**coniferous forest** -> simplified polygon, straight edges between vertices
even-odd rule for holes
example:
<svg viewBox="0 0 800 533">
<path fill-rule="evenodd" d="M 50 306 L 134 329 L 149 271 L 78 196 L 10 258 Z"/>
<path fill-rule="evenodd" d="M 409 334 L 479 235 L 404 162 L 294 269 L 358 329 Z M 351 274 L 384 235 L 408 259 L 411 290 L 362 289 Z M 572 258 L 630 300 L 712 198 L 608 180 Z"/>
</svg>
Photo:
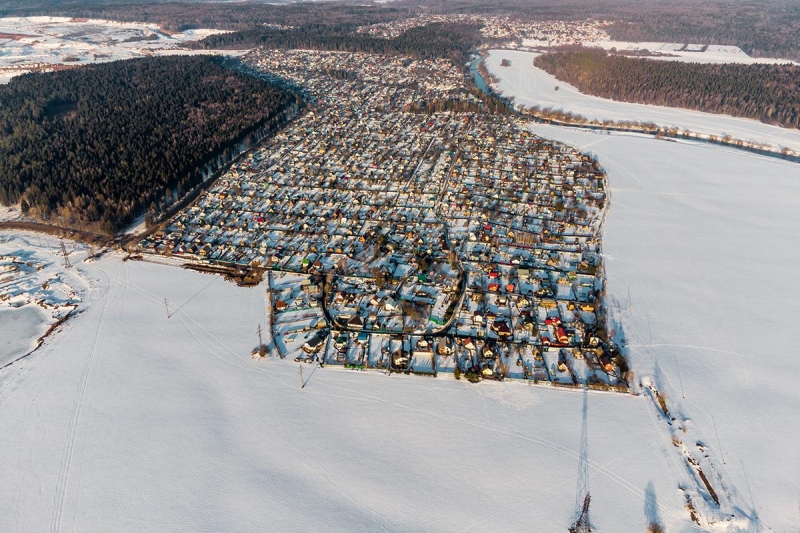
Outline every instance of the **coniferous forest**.
<svg viewBox="0 0 800 533">
<path fill-rule="evenodd" d="M 193 47 L 203 49 L 239 49 L 259 46 L 274 49 L 307 49 L 357 52 L 430 58 L 437 57 L 448 58 L 459 64 L 463 64 L 469 53 L 480 41 L 479 25 L 464 23 L 434 23 L 423 26 L 412 28 L 391 40 L 354 32 L 351 25 L 310 24 L 294 29 L 261 28 L 252 30 L 211 35 L 193 44 Z"/>
<path fill-rule="evenodd" d="M 534 60 L 535 65 L 588 94 L 621 101 L 686 108 L 749 118 L 790 128 L 800 128 L 800 67 L 789 64 L 779 65 L 703 64 L 630 58 L 607 54 L 597 49 L 543 54 Z"/>
<path fill-rule="evenodd" d="M 180 56 L 119 61 L 45 74 L 29 74 L 15 78 L 7 85 L 0 85 L 0 204 L 21 203 L 22 209 L 39 218 L 73 226 L 83 226 L 113 234 L 135 215 L 189 190 L 201 182 L 203 169 L 208 161 L 230 150 L 244 136 L 260 127 L 282 120 L 282 112 L 297 100 L 293 94 L 223 66 L 220 59 L 203 56 Z"/>
</svg>

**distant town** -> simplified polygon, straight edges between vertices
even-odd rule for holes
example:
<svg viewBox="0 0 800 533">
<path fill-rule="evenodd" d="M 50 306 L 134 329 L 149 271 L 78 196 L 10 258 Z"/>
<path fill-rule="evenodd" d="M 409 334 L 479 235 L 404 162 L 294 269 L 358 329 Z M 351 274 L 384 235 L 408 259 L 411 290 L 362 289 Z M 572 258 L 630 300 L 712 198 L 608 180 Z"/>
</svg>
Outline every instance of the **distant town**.
<svg viewBox="0 0 800 533">
<path fill-rule="evenodd" d="M 310 109 L 269 141 L 245 154 L 193 204 L 137 244 L 137 257 L 172 256 L 193 269 L 226 274 L 244 285 L 256 285 L 266 274 L 270 322 L 253 357 L 281 356 L 311 363 L 436 376 L 444 372 L 469 381 L 515 379 L 627 389 L 625 361 L 612 342 L 603 307 L 604 282 L 600 234 L 606 206 L 606 175 L 594 159 L 572 148 L 534 135 L 526 122 L 513 116 L 486 112 L 485 105 L 470 89 L 469 80 L 448 61 L 340 52 L 255 50 L 245 57 L 246 64 L 290 82 L 304 84 L 311 102 Z"/>
</svg>

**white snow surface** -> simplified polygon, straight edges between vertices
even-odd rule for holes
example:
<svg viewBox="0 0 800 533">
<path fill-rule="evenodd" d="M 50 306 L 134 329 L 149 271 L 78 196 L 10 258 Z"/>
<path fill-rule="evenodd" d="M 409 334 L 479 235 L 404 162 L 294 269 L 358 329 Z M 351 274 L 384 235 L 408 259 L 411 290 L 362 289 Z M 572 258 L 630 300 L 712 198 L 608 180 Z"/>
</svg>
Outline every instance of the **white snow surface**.
<svg viewBox="0 0 800 533">
<path fill-rule="evenodd" d="M 201 51 L 182 48 L 184 44 L 223 31 L 206 29 L 189 30 L 181 33 L 169 34 L 163 31 L 155 24 L 122 22 L 94 19 L 73 19 L 65 17 L 36 16 L 0 18 L 0 41 L 0 83 L 6 83 L 15 76 L 37 70 L 51 70 L 58 67 L 71 66 L 157 55 L 165 55 L 218 53 L 211 51 Z"/>
<path fill-rule="evenodd" d="M 64 271 L 62 252 L 59 241 L 52 238 L 35 235 L 9 237 L 10 233 L 2 232 L 0 236 L 0 367 L 4 367 L 36 348 L 38 339 L 44 335 L 50 327 L 80 307 L 83 286 L 80 279 Z M 68 254 L 75 258 L 79 255 L 86 256 L 83 247 L 69 247 Z"/>
<path fill-rule="evenodd" d="M 726 135 L 745 141 L 763 142 L 778 148 L 787 147 L 795 151 L 800 150 L 800 130 L 764 124 L 754 120 L 677 108 L 621 102 L 584 94 L 532 64 L 537 53 L 510 50 L 489 50 L 485 64 L 488 71 L 500 80 L 493 87 L 505 96 L 514 96 L 514 103 L 526 106 L 538 105 L 543 108 L 549 107 L 583 115 L 586 119 L 652 122 L 660 126 L 687 129 L 696 133 L 721 136 Z M 508 59 L 512 64 L 507 67 L 501 66 L 502 59 Z"/>
<path fill-rule="evenodd" d="M 665 54 L 661 56 L 648 56 L 649 59 L 702 63 L 725 64 L 729 63 L 750 64 L 798 64 L 790 60 L 777 58 L 751 57 L 737 46 L 723 45 L 708 45 L 704 51 L 702 45 L 678 43 L 610 41 L 593 41 L 584 45 L 589 46 L 596 46 L 608 50 L 614 48 L 618 51 L 636 51 L 645 50 Z"/>
<path fill-rule="evenodd" d="M 0 367 L 27 353 L 34 349 L 36 345 L 36 340 L 46 332 L 48 328 L 47 322 L 50 317 L 40 308 L 34 305 L 30 305 L 20 308 L 0 307 Z"/>
<path fill-rule="evenodd" d="M 0 523 L 1 531 L 563 531 L 574 518 L 583 393 L 515 383 L 484 383 L 477 386 L 450 378 L 436 379 L 305 366 L 306 387 L 300 391 L 298 364 L 285 360 L 252 361 L 249 356 L 265 314 L 265 287 L 242 289 L 184 269 L 107 257 L 77 266 L 89 286 L 87 308 L 39 351 L 0 373 Z M 588 393 L 589 469 L 593 519 L 598 531 L 643 531 L 646 524 L 644 493 L 652 482 L 659 516 L 670 531 L 692 530 L 677 483 L 688 483 L 686 469 L 670 443 L 652 403 L 643 396 Z M 166 318 L 164 297 L 173 312 Z"/>
<path fill-rule="evenodd" d="M 19 205 L 6 206 L 0 205 L 0 221 L 11 221 L 22 217 L 20 210 Z"/>
<path fill-rule="evenodd" d="M 800 390 L 795 381 L 800 375 L 800 362 L 796 347 L 800 341 L 800 286 L 796 281 L 800 259 L 800 165 L 722 147 L 663 141 L 636 135 L 605 135 L 582 130 L 536 125 L 534 132 L 596 154 L 608 173 L 611 189 L 610 210 L 603 234 L 609 297 L 628 338 L 633 366 L 640 376 L 652 376 L 681 417 L 689 418 L 690 433 L 710 450 L 729 485 L 737 487 L 741 499 L 754 505 L 765 531 L 796 531 L 800 525 L 797 504 L 800 487 Z"/>
<path fill-rule="evenodd" d="M 310 531 L 565 531 L 574 516 L 583 393 L 507 382 L 473 385 L 448 378 L 435 379 L 305 366 L 306 387 L 301 391 L 297 364 L 286 360 L 252 361 L 249 356 L 266 315 L 264 286 L 246 290 L 171 266 L 131 262 L 109 254 L 98 261 L 74 266 L 87 288 L 85 310 L 31 356 L 0 372 L 0 531 Z M 800 259 L 800 172 L 797 165 L 728 148 L 537 125 L 533 131 L 595 153 L 609 174 L 611 206 L 604 233 L 609 302 L 627 337 L 634 371 L 645 382 L 652 380 L 665 393 L 682 446 L 703 448 L 707 457 L 696 455 L 724 502 L 720 515 L 732 512 L 755 519 L 761 531 L 792 531 L 798 529 L 797 496 L 800 492 L 800 390 L 793 381 L 800 372 L 795 346 L 800 342 L 800 290 L 794 279 Z M 678 484 L 692 489 L 693 482 L 665 424 L 646 396 L 588 393 L 588 424 L 592 518 L 595 531 L 643 531 L 653 515 L 670 531 L 693 531 Z M 746 519 L 709 526 L 714 531 L 745 531 Z M 644 496 L 651 482 L 657 503 L 655 512 Z M 692 493 L 694 505 L 707 512 L 703 499 Z M 520 97 L 539 95 L 520 85 Z M 23 245 L 36 249 L 34 238 Z"/>
</svg>

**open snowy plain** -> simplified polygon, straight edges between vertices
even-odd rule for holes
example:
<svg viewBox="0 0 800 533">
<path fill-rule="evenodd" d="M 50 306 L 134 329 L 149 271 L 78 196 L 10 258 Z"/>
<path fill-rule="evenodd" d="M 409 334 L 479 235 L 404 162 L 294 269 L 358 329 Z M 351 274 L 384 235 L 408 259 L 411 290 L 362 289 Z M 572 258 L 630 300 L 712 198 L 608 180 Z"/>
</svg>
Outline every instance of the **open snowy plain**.
<svg viewBox="0 0 800 533">
<path fill-rule="evenodd" d="M 800 449 L 796 444 L 800 438 L 800 394 L 794 380 L 800 377 L 800 363 L 793 348 L 800 340 L 800 286 L 783 280 L 795 278 L 800 255 L 800 165 L 729 148 L 697 143 L 668 141 L 630 134 L 611 134 L 536 124 L 534 132 L 595 154 L 607 171 L 611 188 L 610 210 L 603 233 L 609 297 L 615 304 L 615 315 L 628 342 L 632 365 L 645 382 L 652 381 L 666 398 L 672 417 L 688 420 L 682 442 L 699 441 L 729 488 L 735 487 L 741 501 L 748 501 L 759 529 L 770 531 L 793 531 L 800 527 Z M 490 72 L 500 78 L 497 88 L 523 105 L 553 106 L 592 118 L 633 119 L 720 133 L 796 147 L 800 132 L 730 117 L 619 102 L 584 95 L 532 65 L 532 54 L 493 50 L 486 64 Z M 512 67 L 500 67 L 502 57 L 510 57 Z"/>
<path fill-rule="evenodd" d="M 620 102 L 584 94 L 532 64 L 537 53 L 508 50 L 490 50 L 485 61 L 486 69 L 500 81 L 493 87 L 504 96 L 513 96 L 515 104 L 545 108 L 559 109 L 581 115 L 587 119 L 652 122 L 660 126 L 687 129 L 695 133 L 720 136 L 729 135 L 736 139 L 765 143 L 778 149 L 785 147 L 800 152 L 800 131 L 769 125 L 753 120 L 684 109 Z M 502 59 L 508 59 L 512 64 L 507 67 L 501 66 Z"/>
<path fill-rule="evenodd" d="M 638 395 L 575 392 L 513 382 L 472 384 L 447 377 L 427 378 L 304 366 L 302 390 L 298 364 L 285 360 L 252 361 L 248 355 L 257 343 L 256 328 L 266 322 L 265 287 L 239 288 L 213 277 L 162 265 L 128 261 L 113 253 L 89 264 L 77 258 L 68 273 L 81 288 L 83 312 L 68 321 L 33 354 L 0 372 L 0 531 L 551 531 L 564 533 L 574 518 L 584 397 L 588 404 L 589 484 L 594 532 L 636 532 L 658 523 L 667 531 L 796 531 L 800 526 L 800 433 L 797 343 L 800 339 L 800 291 L 795 279 L 800 256 L 800 165 L 726 148 L 537 125 L 533 131 L 595 153 L 609 174 L 610 208 L 604 231 L 608 294 L 619 335 L 627 338 Z M 4 233 L 1 253 L 21 249 L 52 258 L 54 247 L 29 236 Z M 550 105 L 522 87 L 517 102 Z M 653 391 L 658 390 L 670 415 L 659 410 Z M 686 497 L 699 517 L 692 523 Z"/>
<path fill-rule="evenodd" d="M 0 369 L 33 351 L 50 328 L 78 312 L 81 301 L 81 281 L 69 272 L 64 272 L 59 241 L 38 235 L 25 238 L 9 238 L 9 234 L 0 232 Z"/>
<path fill-rule="evenodd" d="M 477 386 L 447 378 L 431 379 L 305 367 L 306 388 L 301 391 L 298 365 L 287 360 L 251 361 L 256 326 L 266 320 L 264 287 L 242 290 L 216 278 L 166 266 L 129 262 L 112 255 L 91 264 L 77 263 L 87 288 L 87 311 L 71 321 L 37 353 L 0 373 L 0 474 L 10 482 L 0 486 L 0 530 L 79 530 L 290 530 L 505 531 L 519 530 L 564 531 L 572 518 L 578 471 L 582 393 L 516 383 L 484 383 Z M 797 287 L 792 282 L 798 251 L 795 228 L 800 227 L 800 186 L 794 164 L 711 146 L 536 126 L 536 133 L 570 143 L 597 154 L 609 173 L 612 206 L 604 233 L 610 296 L 625 333 L 638 377 L 662 390 L 674 421 L 668 424 L 647 395 L 588 394 L 588 425 L 592 519 L 598 531 L 641 531 L 654 519 L 671 531 L 696 531 L 686 509 L 686 493 L 707 520 L 700 529 L 722 531 L 784 531 L 796 529 L 800 471 L 797 376 L 800 369 L 791 348 L 798 340 Z M 686 464 L 684 453 L 700 463 L 722 501 L 718 511 Z M 163 299 L 169 300 L 173 316 L 167 320 Z"/>
<path fill-rule="evenodd" d="M 755 508 L 764 531 L 795 531 L 800 525 L 797 502 L 800 495 L 800 419 L 797 415 L 800 404 L 800 362 L 795 348 L 800 340 L 800 287 L 794 280 L 800 260 L 800 165 L 715 146 L 671 142 L 630 135 L 605 135 L 588 131 L 536 125 L 534 131 L 595 154 L 607 171 L 611 188 L 610 211 L 603 234 L 609 297 L 616 302 L 616 313 L 628 340 L 633 365 L 640 377 L 650 376 L 666 396 L 674 417 L 690 419 L 688 434 L 702 443 L 716 461 L 725 481 Z"/>
<path fill-rule="evenodd" d="M 64 17 L 35 16 L 0 18 L 0 83 L 7 83 L 13 76 L 36 70 L 48 70 L 92 63 L 157 55 L 196 53 L 208 53 L 201 51 L 193 51 L 181 47 L 186 43 L 221 31 L 204 29 L 190 30 L 180 33 L 167 34 L 155 24 L 129 23 L 91 19 L 75 19 Z"/>
<path fill-rule="evenodd" d="M 6 308 L 0 307 L 0 355 L 0 367 L 10 363 L 15 359 L 29 352 L 35 348 L 37 339 L 44 335 L 47 330 L 47 314 L 35 306 L 26 306 L 20 309 Z"/>
<path fill-rule="evenodd" d="M 736 46 L 726 45 L 696 45 L 681 43 L 646 42 L 608 41 L 596 41 L 589 43 L 584 43 L 588 46 L 597 46 L 607 50 L 625 51 L 641 53 L 646 50 L 661 55 L 647 56 L 649 59 L 714 64 L 783 64 L 790 63 L 797 64 L 793 61 L 779 58 L 751 57 L 740 48 Z"/>
<path fill-rule="evenodd" d="M 122 260 L 110 255 L 91 264 L 77 263 L 86 285 L 87 310 L 68 323 L 35 354 L 0 372 L 0 527 L 2 531 L 528 531 L 565 531 L 574 517 L 584 393 L 516 383 L 471 384 L 448 377 L 434 379 L 304 366 L 306 385 L 301 391 L 298 364 L 285 360 L 253 361 L 248 355 L 256 343 L 256 327 L 265 321 L 265 288 L 239 288 L 213 277 L 168 266 Z M 655 518 L 675 531 L 693 530 L 679 483 L 691 488 L 693 482 L 653 404 L 646 396 L 588 393 L 589 484 L 592 492 L 592 516 L 598 531 L 641 531 Z M 163 299 L 167 299 L 173 314 L 168 320 Z"/>
</svg>

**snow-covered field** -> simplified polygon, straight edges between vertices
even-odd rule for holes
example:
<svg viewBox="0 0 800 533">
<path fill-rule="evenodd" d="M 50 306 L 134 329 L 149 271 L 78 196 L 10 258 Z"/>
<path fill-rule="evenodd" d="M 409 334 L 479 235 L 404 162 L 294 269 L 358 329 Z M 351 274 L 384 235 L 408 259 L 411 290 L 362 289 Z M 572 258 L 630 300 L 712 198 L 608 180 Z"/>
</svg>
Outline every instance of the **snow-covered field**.
<svg viewBox="0 0 800 533">
<path fill-rule="evenodd" d="M 795 280 L 800 262 L 800 165 L 720 147 L 663 141 L 630 135 L 609 135 L 536 124 L 534 132 L 595 153 L 607 171 L 611 188 L 610 211 L 604 232 L 608 292 L 628 338 L 633 365 L 639 376 L 651 376 L 666 395 L 670 410 L 690 418 L 688 437 L 702 440 L 731 486 L 735 486 L 743 500 L 754 505 L 766 531 L 796 531 L 800 525 L 797 505 L 800 492 L 800 390 L 795 381 L 800 375 L 800 362 L 796 347 L 800 341 L 800 286 Z"/>
<path fill-rule="evenodd" d="M 1 531 L 310 531 L 565 531 L 574 514 L 584 393 L 516 383 L 484 383 L 477 386 L 447 377 L 437 379 L 305 366 L 306 387 L 301 390 L 298 364 L 285 360 L 252 361 L 249 352 L 257 344 L 256 327 L 265 320 L 265 288 L 242 289 L 195 272 L 108 256 L 76 267 L 89 287 L 87 309 L 43 348 L 0 373 L 0 524 Z M 646 396 L 588 393 L 589 484 L 592 495 L 592 519 L 598 531 L 641 531 L 655 518 L 672 531 L 693 530 L 678 483 L 691 487 L 692 481 L 653 404 Z M 163 299 L 167 298 L 173 316 L 167 319 Z"/>
<path fill-rule="evenodd" d="M 29 352 L 35 348 L 37 339 L 44 335 L 48 328 L 47 324 L 48 316 L 43 310 L 35 306 L 27 306 L 20 308 L 0 307 L 0 367 Z"/>
<path fill-rule="evenodd" d="M 606 50 L 616 49 L 618 51 L 640 51 L 644 50 L 664 54 L 663 56 L 648 56 L 649 59 L 704 63 L 713 63 L 717 64 L 728 63 L 751 64 L 774 64 L 797 63 L 791 60 L 775 58 L 751 57 L 737 46 L 715 45 L 709 45 L 704 49 L 703 45 L 678 43 L 650 42 L 600 41 L 594 41 L 585 45 L 601 47 Z"/>
<path fill-rule="evenodd" d="M 0 221 L 10 221 L 15 220 L 23 218 L 22 217 L 19 206 L 18 205 L 8 206 L 4 206 L 0 205 Z"/>
<path fill-rule="evenodd" d="M 293 359 L 252 361 L 257 327 L 266 323 L 265 286 L 246 289 L 172 266 L 127 261 L 110 254 L 90 264 L 75 258 L 69 272 L 58 266 L 55 243 L 31 235 L 0 233 L 5 247 L 52 260 L 49 267 L 81 288 L 85 311 L 69 321 L 35 353 L 0 372 L 0 531 L 381 531 L 566 531 L 574 516 L 584 393 L 518 383 L 480 383 L 304 366 L 305 389 Z M 609 302 L 627 338 L 637 382 L 659 388 L 674 420 L 668 424 L 646 391 L 637 396 L 588 392 L 589 483 L 595 532 L 644 531 L 651 521 L 671 532 L 694 531 L 684 499 L 688 494 L 707 531 L 794 531 L 800 527 L 797 505 L 800 488 L 800 390 L 792 381 L 800 372 L 796 347 L 800 337 L 800 288 L 795 280 L 800 254 L 800 166 L 723 147 L 536 125 L 533 131 L 595 153 L 609 174 L 610 210 L 604 233 Z M 687 466 L 687 454 L 700 465 L 722 503 L 716 510 L 696 473 Z M 502 80 L 532 102 L 544 106 L 537 91 Z M 606 105 L 583 101 L 590 112 L 605 113 Z M 518 69 L 493 66 L 487 65 L 498 76 Z"/>
<path fill-rule="evenodd" d="M 687 129 L 696 133 L 721 136 L 728 135 L 741 140 L 767 143 L 777 148 L 786 147 L 796 151 L 800 150 L 800 130 L 783 128 L 765 124 L 752 120 L 683 109 L 622 102 L 586 95 L 533 65 L 533 59 L 539 54 L 528 52 L 505 50 L 490 50 L 485 64 L 489 72 L 500 80 L 494 87 L 503 95 L 514 96 L 516 105 L 550 107 L 581 115 L 588 119 L 653 122 L 660 126 Z M 508 59 L 512 64 L 507 67 L 501 66 L 502 59 Z"/>
<path fill-rule="evenodd" d="M 0 485 L 0 531 L 66 530 L 259 530 L 564 531 L 572 518 L 577 481 L 582 393 L 517 383 L 485 383 L 475 386 L 446 377 L 434 379 L 304 366 L 307 386 L 301 391 L 297 364 L 286 360 L 251 361 L 257 326 L 265 323 L 266 301 L 264 288 L 243 289 L 170 266 L 123 261 L 117 256 L 76 264 L 87 290 L 86 310 L 32 356 L 0 372 L 0 477 L 9 481 Z M 534 131 L 596 153 L 609 173 L 612 206 L 605 231 L 609 296 L 627 335 L 637 377 L 660 388 L 675 421 L 667 425 L 647 395 L 588 394 L 588 424 L 592 518 L 597 531 L 643 531 L 650 520 L 662 523 L 668 531 L 692 531 L 681 485 L 705 519 L 718 520 L 729 512 L 738 518 L 703 528 L 716 531 L 756 530 L 753 520 L 765 531 L 796 530 L 800 471 L 799 391 L 792 381 L 800 369 L 792 348 L 798 342 L 798 289 L 793 280 L 799 252 L 795 228 L 800 227 L 800 186 L 795 165 L 719 147 L 539 126 Z M 699 462 L 722 502 L 721 511 L 703 501 L 703 490 L 681 453 Z M 36 251 L 36 238 L 29 237 L 24 246 Z M 167 320 L 163 298 L 167 299 L 173 315 Z"/>
<path fill-rule="evenodd" d="M 82 300 L 82 283 L 69 272 L 65 272 L 62 263 L 60 242 L 50 237 L 29 236 L 12 236 L 8 233 L 0 233 L 0 368 L 35 349 L 37 342 L 48 330 L 50 326 L 65 318 L 79 307 Z M 86 255 L 85 251 L 81 248 L 74 253 Z"/>
<path fill-rule="evenodd" d="M 0 83 L 7 83 L 11 77 L 33 70 L 47 70 L 59 66 L 69 66 L 155 55 L 205 53 L 181 48 L 185 43 L 219 32 L 215 30 L 199 29 L 173 34 L 164 33 L 157 25 L 140 23 L 127 23 L 103 20 L 37 16 L 0 18 Z"/>
</svg>

